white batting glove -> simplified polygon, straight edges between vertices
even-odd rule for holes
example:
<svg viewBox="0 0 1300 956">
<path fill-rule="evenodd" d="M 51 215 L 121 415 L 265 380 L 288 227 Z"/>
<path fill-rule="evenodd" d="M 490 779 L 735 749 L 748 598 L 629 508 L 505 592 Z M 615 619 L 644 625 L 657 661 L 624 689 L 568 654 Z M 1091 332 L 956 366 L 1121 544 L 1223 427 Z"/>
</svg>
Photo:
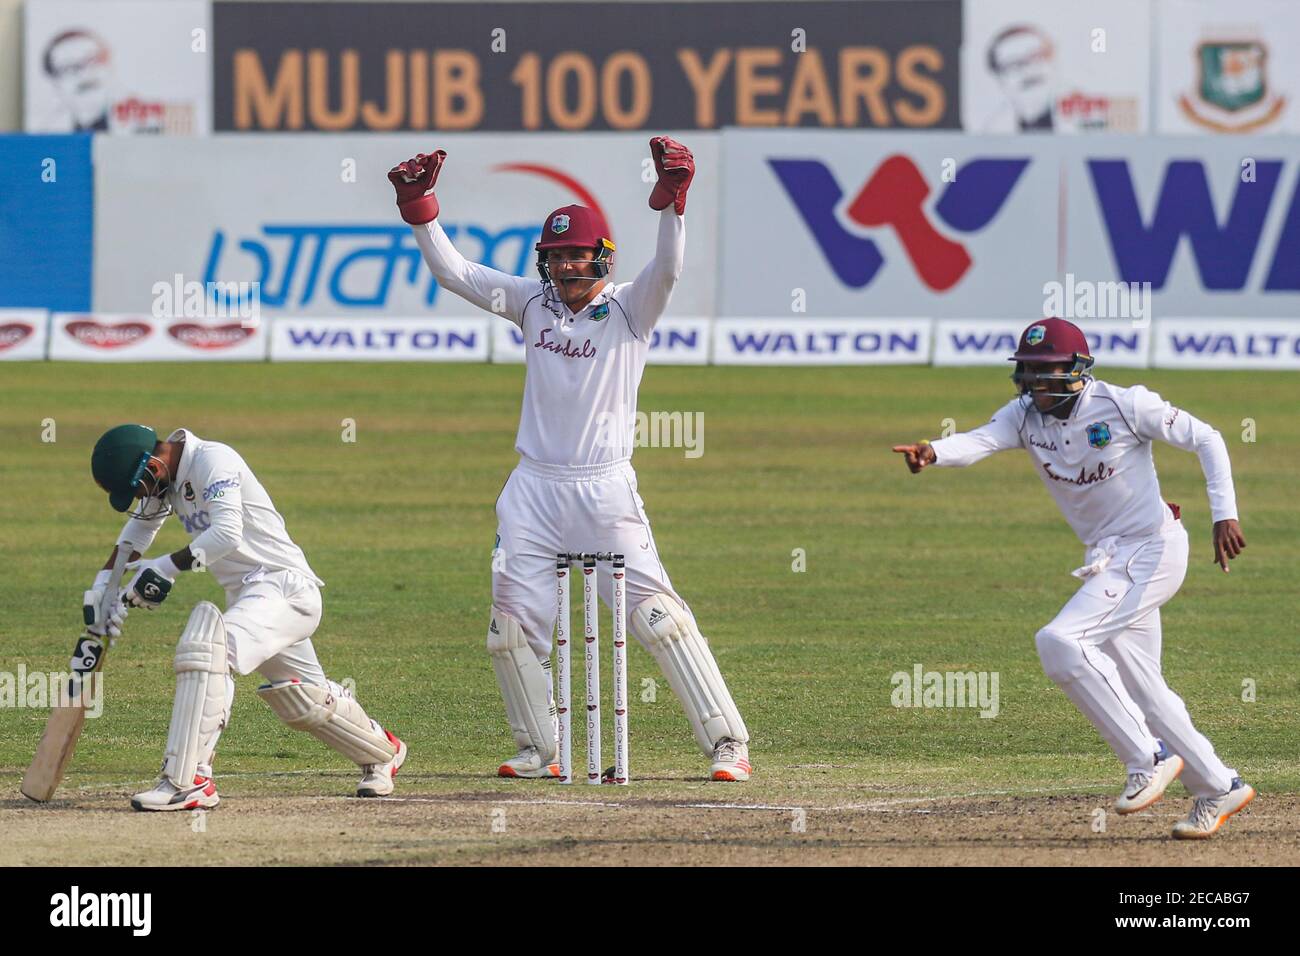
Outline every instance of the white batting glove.
<svg viewBox="0 0 1300 956">
<path fill-rule="evenodd" d="M 106 610 L 105 606 L 107 595 L 107 580 L 108 572 L 102 572 L 104 579 L 101 584 L 98 574 L 96 580 L 98 586 L 84 592 L 83 599 L 83 619 L 86 623 L 87 631 L 94 636 L 118 638 L 129 611 L 119 600 L 112 600 Z"/>
</svg>

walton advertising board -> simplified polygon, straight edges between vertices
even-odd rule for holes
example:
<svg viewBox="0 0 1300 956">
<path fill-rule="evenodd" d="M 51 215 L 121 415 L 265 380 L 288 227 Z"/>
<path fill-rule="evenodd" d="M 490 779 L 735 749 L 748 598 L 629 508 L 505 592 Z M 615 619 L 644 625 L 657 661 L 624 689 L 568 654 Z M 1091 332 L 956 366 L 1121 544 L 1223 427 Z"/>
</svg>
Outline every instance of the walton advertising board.
<svg viewBox="0 0 1300 956">
<path fill-rule="evenodd" d="M 1290 136 L 1243 139 L 1120 137 L 1104 139 L 983 137 L 921 134 L 882 138 L 863 133 L 724 132 L 721 314 L 751 316 L 923 316 L 942 319 L 1060 316 L 1076 321 L 1122 319 L 1144 324 L 1167 315 L 1286 317 L 1300 310 L 1300 142 Z"/>
<path fill-rule="evenodd" d="M 535 245 L 547 213 L 571 202 L 601 208 L 614 235 L 614 281 L 632 281 L 654 254 L 659 214 L 646 205 L 654 180 L 647 135 L 619 134 L 513 136 L 441 133 L 412 137 L 298 135 L 271 138 L 216 135 L 206 140 L 103 138 L 96 142 L 95 305 L 102 311 L 154 311 L 154 285 L 182 283 L 256 283 L 261 315 L 368 316 L 465 315 L 465 303 L 441 289 L 424 263 L 411 228 L 400 219 L 387 171 L 397 162 L 439 146 L 449 152 L 437 186 L 443 227 L 464 256 L 515 276 L 537 277 Z M 714 309 L 717 140 L 715 133 L 683 137 L 694 150 L 698 168 L 686 212 L 686 266 L 669 305 L 670 315 L 711 315 Z"/>
<path fill-rule="evenodd" d="M 967 317 L 1041 314 L 1044 284 L 1056 278 L 1060 263 L 1056 221 L 1061 169 L 1054 138 L 976 137 L 942 133 L 880 136 L 862 132 L 727 131 L 723 135 L 723 219 L 720 233 L 723 279 L 720 314 L 727 316 L 810 317 L 874 316 Z"/>
<path fill-rule="evenodd" d="M 1149 317 L 1294 317 L 1300 310 L 1300 138 L 1266 136 L 1249 139 L 1221 137 L 1126 137 L 1113 139 L 1103 148 L 1090 143 L 1066 153 L 1067 267 L 1075 287 L 1086 291 L 1093 282 L 1151 283 Z"/>
</svg>

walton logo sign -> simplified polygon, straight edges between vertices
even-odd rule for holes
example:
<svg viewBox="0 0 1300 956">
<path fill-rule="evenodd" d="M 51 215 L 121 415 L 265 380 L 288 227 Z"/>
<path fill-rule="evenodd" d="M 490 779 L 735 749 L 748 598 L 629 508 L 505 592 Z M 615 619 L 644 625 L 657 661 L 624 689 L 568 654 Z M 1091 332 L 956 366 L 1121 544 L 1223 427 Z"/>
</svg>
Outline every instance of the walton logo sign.
<svg viewBox="0 0 1300 956">
<path fill-rule="evenodd" d="M 950 230 L 972 234 L 986 227 L 999 213 L 1030 160 L 1026 158 L 973 159 L 962 165 L 928 213 L 926 207 L 932 189 L 915 162 L 906 156 L 896 155 L 884 159 L 843 212 L 854 225 L 868 229 L 892 227 L 918 277 L 929 289 L 941 293 L 954 287 L 974 264 L 966 245 L 946 237 L 932 221 L 931 215 Z M 869 285 L 886 262 L 876 242 L 850 231 L 836 214 L 844 194 L 830 169 L 819 160 L 768 160 L 835 274 L 845 284 L 857 289 Z"/>
<path fill-rule="evenodd" d="M 1087 165 L 1121 280 L 1132 282 L 1150 282 L 1157 291 L 1165 287 L 1178 246 L 1186 237 L 1203 289 L 1215 291 L 1244 290 L 1257 253 L 1270 254 L 1261 292 L 1300 292 L 1300 187 L 1289 198 L 1277 195 L 1284 164 L 1282 160 L 1255 160 L 1252 179 L 1235 178 L 1235 189 L 1221 224 L 1204 163 L 1199 160 L 1175 160 L 1167 163 L 1155 202 L 1138 197 L 1129 161 L 1122 159 L 1093 159 Z M 1287 206 L 1274 248 L 1260 248 L 1265 224 L 1278 201 Z M 1144 221 L 1142 210 L 1154 208 L 1150 221 Z"/>
</svg>

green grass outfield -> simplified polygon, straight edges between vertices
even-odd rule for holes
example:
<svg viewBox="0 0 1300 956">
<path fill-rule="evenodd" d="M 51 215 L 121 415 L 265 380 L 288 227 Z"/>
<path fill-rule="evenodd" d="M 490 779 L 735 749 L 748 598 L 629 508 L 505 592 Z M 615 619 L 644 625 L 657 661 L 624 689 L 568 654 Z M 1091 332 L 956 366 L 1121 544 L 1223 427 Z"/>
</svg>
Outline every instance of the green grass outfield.
<svg viewBox="0 0 1300 956">
<path fill-rule="evenodd" d="M 642 448 L 634 458 L 663 559 L 679 591 L 690 601 L 749 724 L 758 772 L 791 788 L 1114 791 L 1123 773 L 1098 737 L 1041 672 L 1032 637 L 1071 594 L 1082 550 L 1021 454 L 1007 453 L 967 470 L 909 475 L 889 445 L 937 434 L 948 417 L 963 429 L 978 425 L 1011 394 L 1006 368 L 649 369 L 640 409 L 704 413 L 704 455 L 690 460 L 677 448 Z M 431 787 L 500 787 L 486 776 L 513 750 L 485 648 L 495 498 L 512 465 L 523 368 L 476 365 L 92 365 L 0 364 L 0 671 L 63 669 L 80 626 L 80 599 L 121 525 L 89 477 L 89 449 L 102 430 L 123 420 L 186 428 L 237 447 L 262 479 L 327 588 L 318 648 L 330 676 L 355 679 L 359 698 L 412 744 L 407 773 Z M 1181 503 L 1194 548 L 1183 590 L 1164 612 L 1166 675 L 1225 758 L 1265 792 L 1300 790 L 1296 656 L 1300 375 L 1101 370 L 1119 385 L 1142 381 L 1221 430 L 1232 454 L 1247 550 L 1228 576 L 1212 566 L 1208 506 L 1196 457 L 1161 445 L 1157 458 L 1166 498 Z M 171 708 L 173 647 L 193 603 L 222 597 L 209 576 L 185 576 L 162 611 L 134 613 L 107 667 L 106 715 L 89 724 L 68 783 L 95 787 L 151 778 L 159 764 Z M 312 769 L 338 774 L 350 766 L 308 736 L 285 730 L 254 694 L 257 677 L 243 679 L 216 765 L 226 793 L 283 791 L 338 793 L 342 781 L 311 778 Z M 669 791 L 705 767 L 662 677 L 656 703 L 633 703 L 633 770 Z M 920 662 L 927 670 L 998 671 L 1001 713 L 892 708 L 890 675 Z M 43 711 L 0 708 L 0 786 L 12 794 L 43 727 Z M 629 659 L 633 685 L 658 672 L 638 646 Z M 187 539 L 171 521 L 158 541 L 172 551 Z M 343 419 L 356 420 L 357 442 L 341 442 Z M 1241 422 L 1254 419 L 1258 441 L 1243 443 Z M 792 572 L 793 550 L 805 549 L 807 571 Z M 54 419 L 57 441 L 41 441 L 45 419 Z M 1255 681 L 1257 701 L 1242 702 L 1246 679 Z"/>
</svg>

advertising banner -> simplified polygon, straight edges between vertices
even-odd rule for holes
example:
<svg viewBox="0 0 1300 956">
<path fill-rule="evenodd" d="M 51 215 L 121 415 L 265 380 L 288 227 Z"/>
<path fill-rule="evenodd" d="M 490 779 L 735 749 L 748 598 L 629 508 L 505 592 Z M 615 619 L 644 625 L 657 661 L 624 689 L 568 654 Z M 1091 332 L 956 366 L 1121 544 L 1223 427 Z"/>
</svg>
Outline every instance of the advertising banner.
<svg viewBox="0 0 1300 956">
<path fill-rule="evenodd" d="M 703 365 L 709 363 L 709 349 L 712 323 L 706 318 L 665 318 L 658 322 L 652 336 L 647 360 L 649 364 Z M 509 321 L 497 320 L 492 322 L 492 361 L 499 363 L 521 363 L 525 361 L 526 345 L 522 331 Z"/>
<path fill-rule="evenodd" d="M 614 282 L 632 281 L 654 254 L 659 214 L 646 205 L 654 181 L 647 136 L 640 134 L 544 135 L 302 136 L 254 137 L 217 134 L 205 140 L 102 138 L 96 143 L 96 310 L 129 312 L 150 311 L 157 282 L 257 283 L 262 316 L 459 316 L 471 307 L 440 288 L 424 263 L 410 227 L 401 220 L 387 172 L 396 163 L 439 146 L 448 152 L 437 186 L 443 227 L 464 256 L 512 275 L 537 278 L 535 245 L 548 212 L 575 202 L 601 209 L 614 235 Z M 718 155 L 716 134 L 683 137 L 694 152 L 698 169 L 687 205 L 685 268 L 668 307 L 670 315 L 707 315 L 714 312 Z"/>
<path fill-rule="evenodd" d="M 46 357 L 48 321 L 48 314 L 44 311 L 0 309 L 0 361 L 40 361 Z"/>
<path fill-rule="evenodd" d="M 1046 3 L 1041 0 L 965 0 L 962 63 L 962 127 L 969 132 L 985 134 L 1032 132 L 1146 132 L 1148 125 L 1151 54 L 1151 0 L 1090 0 L 1086 3 Z"/>
<path fill-rule="evenodd" d="M 281 318 L 271 321 L 270 357 L 272 361 L 487 361 L 489 357 L 489 318 L 440 319 L 430 318 L 339 319 L 335 318 Z"/>
<path fill-rule="evenodd" d="M 1248 140 L 1237 137 L 1123 137 L 1069 152 L 1066 159 L 1067 283 L 1078 292 L 1064 297 L 1068 309 L 1080 304 L 1083 310 L 1062 317 L 1089 318 L 1106 296 L 1098 294 L 1091 305 L 1079 297 L 1109 281 L 1133 284 L 1147 317 L 1202 316 L 1292 317 L 1300 313 L 1300 137 L 1267 136 Z"/>
<path fill-rule="evenodd" d="M 50 359 L 97 362 L 177 361 L 264 361 L 267 349 L 265 323 L 242 323 L 238 321 L 207 321 L 181 318 L 159 319 L 147 314 L 61 313 L 52 316 L 49 355 Z"/>
<path fill-rule="evenodd" d="M 941 320 L 936 323 L 933 364 L 937 366 L 966 365 L 996 365 L 1005 367 L 1009 376 L 1012 366 L 1007 359 L 1016 352 L 1020 335 L 1033 320 L 1033 316 L 1000 321 L 992 320 Z M 1146 367 L 1150 364 L 1151 328 L 1149 324 L 1143 327 L 1124 320 L 1077 320 L 1078 324 L 1087 337 L 1091 353 L 1099 366 L 1122 367 Z"/>
<path fill-rule="evenodd" d="M 698 130 L 734 126 L 811 126 L 831 128 L 957 128 L 961 0 L 876 0 L 866 7 L 860 0 L 813 0 L 792 6 L 742 2 L 593 3 L 216 2 L 213 7 L 215 129 L 252 132 L 545 131 Z"/>
<path fill-rule="evenodd" d="M 1230 138 L 1126 136 L 1073 140 L 1056 137 L 966 137 L 940 133 L 900 135 L 884 139 L 864 133 L 727 131 L 724 135 L 721 314 L 757 316 L 927 315 L 942 319 L 1059 316 L 1073 320 L 1125 319 L 1142 323 L 1167 315 L 1285 317 L 1300 314 L 1300 141 L 1294 137 Z"/>
<path fill-rule="evenodd" d="M 721 365 L 824 365 L 925 364 L 930 360 L 932 322 L 924 319 L 810 319 L 797 317 L 788 319 L 719 319 L 714 322 L 713 363 Z"/>
<path fill-rule="evenodd" d="M 1300 5 L 1290 0 L 1233 0 L 1229 2 L 1205 2 L 1201 0 L 1158 0 L 1158 28 L 1156 34 L 1159 70 L 1156 81 L 1157 131 L 1164 133 L 1300 133 L 1300 112 L 1295 101 L 1300 94 Z"/>
<path fill-rule="evenodd" d="M 1157 322 L 1155 330 L 1154 366 L 1163 368 L 1287 370 L 1300 370 L 1300 320 L 1264 320 L 1233 318 L 1171 318 Z"/>
<path fill-rule="evenodd" d="M 25 129 L 30 132 L 80 132 L 200 134 L 210 131 L 211 67 L 209 4 L 204 0 L 29 0 L 25 9 Z"/>
<path fill-rule="evenodd" d="M 0 308 L 87 309 L 91 303 L 92 231 L 94 212 L 93 180 L 91 170 L 91 139 L 90 135 L 36 136 L 0 133 Z"/>
<path fill-rule="evenodd" d="M 723 277 L 720 314 L 731 316 L 785 316 L 802 311 L 809 317 L 918 315 L 947 318 L 1041 314 L 1044 283 L 1057 277 L 1061 252 L 1057 213 L 1061 189 L 1058 139 L 1043 137 L 974 137 L 943 133 L 878 136 L 865 132 L 728 131 L 723 134 L 723 219 L 720 237 Z"/>
</svg>

